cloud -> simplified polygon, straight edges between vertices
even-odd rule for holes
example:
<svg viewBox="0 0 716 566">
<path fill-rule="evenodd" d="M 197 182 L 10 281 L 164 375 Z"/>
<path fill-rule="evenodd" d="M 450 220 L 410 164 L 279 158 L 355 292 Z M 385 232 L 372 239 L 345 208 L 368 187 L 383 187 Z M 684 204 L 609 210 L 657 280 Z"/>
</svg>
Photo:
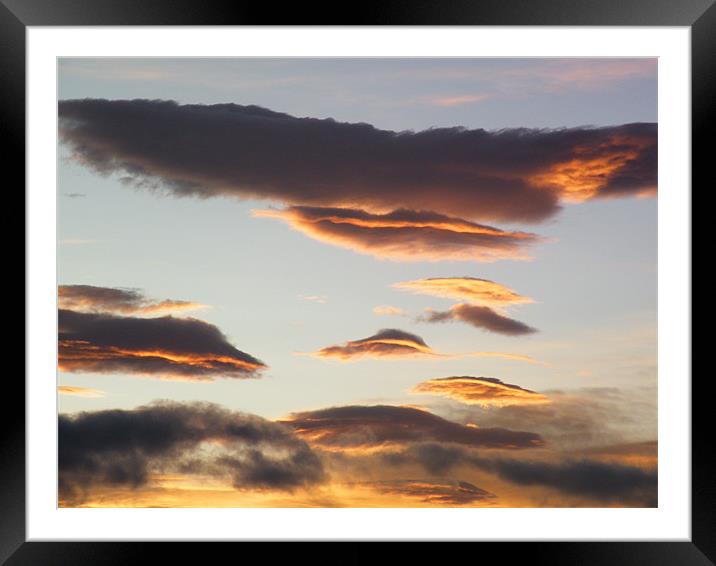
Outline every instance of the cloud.
<svg viewBox="0 0 716 566">
<path fill-rule="evenodd" d="M 173 195 L 226 196 L 269 199 L 291 205 L 357 207 L 373 212 L 387 212 L 405 206 L 473 219 L 512 221 L 541 221 L 558 211 L 561 201 L 655 193 L 657 180 L 657 124 L 639 123 L 597 128 L 473 130 L 458 127 L 399 132 L 381 130 L 367 124 L 340 123 L 332 119 L 300 118 L 258 107 L 232 104 L 182 105 L 172 101 L 80 99 L 59 101 L 60 135 L 76 159 L 100 172 L 120 174 L 128 183 L 151 188 L 162 187 Z"/>
<path fill-rule="evenodd" d="M 451 96 L 432 99 L 431 103 L 438 106 L 449 107 L 480 102 L 481 102 L 489 98 L 489 94 L 480 94 L 478 95 L 473 95 Z"/>
<path fill-rule="evenodd" d="M 658 461 L 658 441 L 644 441 L 642 442 L 633 442 L 588 448 L 582 451 L 585 456 L 593 457 L 609 462 L 615 462 L 649 468 L 656 468 Z"/>
<path fill-rule="evenodd" d="M 367 338 L 347 342 L 342 345 L 326 346 L 314 354 L 320 357 L 333 357 L 346 360 L 365 356 L 383 358 L 389 358 L 411 356 L 433 356 L 438 355 L 419 336 L 396 329 L 382 329 L 375 334 Z"/>
<path fill-rule="evenodd" d="M 392 316 L 408 316 L 408 314 L 405 310 L 398 307 L 391 306 L 387 305 L 382 305 L 373 308 L 374 314 L 381 316 L 391 315 Z"/>
<path fill-rule="evenodd" d="M 471 261 L 490 262 L 503 259 L 523 260 L 528 259 L 527 248 L 541 240 L 537 235 L 525 232 L 507 231 L 431 212 L 400 209 L 386 214 L 373 214 L 359 209 L 306 207 L 295 206 L 282 210 L 270 209 L 253 211 L 254 216 L 281 219 L 293 228 L 314 239 L 382 259 L 398 261 Z"/>
<path fill-rule="evenodd" d="M 313 302 L 321 304 L 325 304 L 329 301 L 325 295 L 304 295 L 300 294 L 297 296 L 301 301 Z"/>
<path fill-rule="evenodd" d="M 59 370 L 68 372 L 125 373 L 154 377 L 200 381 L 210 381 L 217 377 L 236 378 L 255 377 L 260 370 L 266 367 L 261 361 L 231 345 L 218 328 L 208 323 L 192 318 L 176 318 L 169 316 L 154 318 L 125 317 L 109 314 L 83 313 L 60 309 L 58 314 L 59 336 Z"/>
<path fill-rule="evenodd" d="M 552 401 L 547 404 L 519 404 L 503 407 L 498 410 L 478 405 L 454 404 L 440 408 L 440 412 L 455 421 L 465 423 L 476 422 L 486 427 L 520 428 L 529 422 L 529 429 L 541 435 L 554 449 L 572 452 L 597 447 L 635 442 L 655 438 L 657 434 L 655 390 L 603 388 L 585 388 L 571 391 L 548 390 L 541 392 Z"/>
<path fill-rule="evenodd" d="M 464 304 L 453 305 L 448 311 L 436 311 L 428 309 L 428 314 L 418 318 L 419 321 L 431 323 L 442 322 L 460 321 L 485 330 L 501 334 L 513 336 L 531 334 L 538 331 L 521 322 L 500 314 L 489 307 Z"/>
<path fill-rule="evenodd" d="M 346 342 L 340 345 L 328 346 L 310 354 L 317 357 L 326 358 L 334 358 L 345 361 L 367 357 L 389 359 L 416 357 L 440 358 L 479 357 L 494 357 L 531 363 L 542 363 L 527 356 L 498 352 L 439 353 L 429 347 L 421 337 L 398 329 L 382 329 L 372 336 L 362 339 Z"/>
<path fill-rule="evenodd" d="M 511 459 L 474 459 L 474 464 L 481 468 L 495 473 L 500 477 L 513 483 L 525 486 L 537 485 L 549 487 L 564 493 L 604 500 L 630 500 L 635 498 L 643 500 L 644 507 L 657 507 L 657 469 L 646 470 L 640 467 L 592 460 L 579 460 L 554 463 L 548 462 Z"/>
<path fill-rule="evenodd" d="M 550 403 L 550 399 L 545 395 L 511 384 L 503 382 L 499 379 L 487 377 L 479 377 L 462 376 L 456 377 L 436 378 L 424 381 L 415 386 L 412 391 L 420 393 L 426 393 L 444 396 L 468 404 L 480 405 L 486 407 L 502 407 L 514 405 L 538 405 Z"/>
<path fill-rule="evenodd" d="M 101 390 L 97 389 L 75 386 L 58 386 L 57 390 L 59 394 L 76 396 L 92 398 L 105 397 L 105 392 Z"/>
<path fill-rule="evenodd" d="M 646 469 L 640 466 L 633 466 L 620 463 L 583 458 L 563 458 L 559 455 L 552 455 L 553 460 L 541 460 L 482 456 L 478 451 L 455 445 L 446 445 L 433 442 L 411 445 L 399 452 L 385 454 L 382 460 L 384 465 L 403 465 L 416 462 L 432 475 L 441 475 L 459 467 L 462 471 L 470 467 L 491 473 L 511 483 L 522 486 L 538 486 L 550 488 L 562 493 L 593 500 L 625 502 L 634 502 L 647 507 L 656 506 L 657 490 L 657 468 Z"/>
<path fill-rule="evenodd" d="M 253 415 L 230 411 L 210 403 L 181 403 L 162 401 L 130 410 L 108 410 L 59 416 L 58 433 L 59 499 L 72 500 L 80 499 L 93 489 L 110 486 L 129 486 L 137 488 L 149 484 L 154 473 L 198 474 L 229 479 L 236 489 L 290 490 L 320 483 L 326 479 L 322 463 L 305 442 L 295 437 L 289 428 Z"/>
<path fill-rule="evenodd" d="M 440 505 L 466 505 L 478 502 L 485 502 L 494 499 L 495 495 L 468 482 L 462 481 L 403 480 L 389 480 L 383 481 L 366 482 L 359 484 L 381 493 L 402 497 L 415 498 L 425 503 Z"/>
<path fill-rule="evenodd" d="M 293 427 L 298 435 L 316 445 L 328 449 L 381 448 L 418 442 L 432 441 L 451 443 L 475 447 L 511 449 L 533 448 L 542 446 L 544 442 L 540 436 L 531 432 L 515 431 L 502 428 L 482 428 L 462 425 L 442 418 L 427 411 L 412 407 L 379 405 L 375 406 L 344 406 L 292 414 L 280 421 Z"/>
<path fill-rule="evenodd" d="M 58 290 L 58 302 L 59 308 L 85 312 L 103 312 L 123 314 L 133 314 L 152 315 L 162 313 L 201 309 L 207 306 L 202 304 L 188 301 L 166 299 L 162 301 L 155 301 L 148 298 L 136 289 L 102 287 L 87 285 L 59 285 Z"/>
<path fill-rule="evenodd" d="M 471 277 L 445 277 L 441 278 L 427 278 L 396 283 L 392 286 L 398 289 L 411 291 L 418 294 L 422 294 L 445 298 L 455 299 L 475 304 L 486 306 L 500 307 L 518 304 L 533 303 L 532 299 L 519 294 L 505 286 L 489 280 Z"/>
</svg>

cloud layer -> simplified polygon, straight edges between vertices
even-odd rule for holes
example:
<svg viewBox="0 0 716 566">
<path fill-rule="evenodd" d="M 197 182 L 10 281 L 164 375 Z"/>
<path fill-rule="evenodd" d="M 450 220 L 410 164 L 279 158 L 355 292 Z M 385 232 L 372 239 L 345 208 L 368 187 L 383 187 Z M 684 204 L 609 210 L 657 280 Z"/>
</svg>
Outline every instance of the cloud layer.
<svg viewBox="0 0 716 566">
<path fill-rule="evenodd" d="M 656 417 L 656 396 L 654 390 L 646 392 L 640 389 L 587 388 L 580 390 L 568 391 L 550 390 L 542 392 L 552 401 L 547 404 L 515 404 L 495 410 L 478 405 L 454 404 L 445 407 L 441 413 L 458 422 L 476 422 L 485 427 L 517 428 L 529 423 L 529 429 L 543 436 L 551 446 L 558 450 L 571 452 L 655 438 L 657 434 Z"/>
<path fill-rule="evenodd" d="M 58 290 L 58 305 L 60 309 L 88 312 L 105 312 L 121 314 L 154 315 L 164 313 L 176 312 L 206 308 L 206 305 L 188 301 L 167 299 L 160 301 L 156 301 L 149 298 L 136 289 L 116 288 L 101 287 L 88 285 L 59 285 Z"/>
<path fill-rule="evenodd" d="M 432 212 L 400 209 L 384 214 L 373 214 L 359 209 L 294 206 L 281 210 L 272 209 L 253 211 L 255 216 L 281 219 L 293 228 L 314 239 L 378 258 L 399 261 L 470 261 L 489 262 L 504 259 L 528 259 L 527 248 L 541 241 L 537 235 L 525 232 L 507 231 Z"/>
<path fill-rule="evenodd" d="M 429 278 L 395 283 L 393 287 L 403 290 L 407 290 L 416 293 L 457 300 L 484 306 L 502 307 L 517 304 L 533 303 L 533 299 L 521 295 L 503 285 L 489 280 L 471 277 L 443 277 L 441 278 Z"/>
<path fill-rule="evenodd" d="M 521 322 L 499 313 L 489 307 L 465 304 L 458 304 L 453 306 L 447 311 L 439 311 L 429 310 L 427 315 L 419 317 L 419 321 L 431 323 L 459 321 L 488 331 L 511 336 L 525 335 L 535 333 L 537 330 Z"/>
<path fill-rule="evenodd" d="M 426 442 L 407 447 L 404 451 L 386 455 L 384 464 L 403 465 L 416 462 L 431 474 L 440 475 L 458 467 L 462 470 L 472 467 L 495 475 L 515 485 L 547 487 L 558 492 L 583 499 L 618 502 L 647 507 L 656 506 L 657 492 L 657 470 L 594 459 L 559 459 L 546 460 L 524 459 L 484 456 L 478 451 L 459 446 Z"/>
<path fill-rule="evenodd" d="M 69 372 L 126 373 L 165 378 L 205 381 L 219 377 L 234 378 L 255 377 L 258 371 L 266 367 L 261 361 L 231 345 L 218 328 L 208 323 L 192 318 L 176 318 L 169 316 L 154 318 L 125 317 L 109 314 L 83 313 L 61 309 L 58 313 L 59 340 L 58 359 L 60 370 Z"/>
<path fill-rule="evenodd" d="M 138 186 L 162 186 L 175 195 L 217 196 L 222 195 L 270 199 L 293 205 L 357 207 L 373 212 L 386 212 L 406 206 L 474 219 L 492 219 L 506 221 L 540 221 L 559 211 L 560 201 L 650 193 L 656 191 L 657 124 L 640 123 L 598 128 L 487 130 L 458 128 L 438 128 L 417 132 L 384 131 L 367 124 L 341 123 L 331 119 L 299 118 L 255 106 L 228 104 L 204 105 L 180 105 L 173 101 L 84 99 L 59 101 L 60 134 L 78 159 L 102 173 L 116 172 Z"/>
<path fill-rule="evenodd" d="M 496 428 L 480 428 L 462 425 L 442 418 L 427 411 L 411 407 L 378 405 L 374 406 L 345 406 L 293 414 L 281 421 L 293 427 L 297 434 L 316 445 L 330 449 L 375 448 L 429 441 L 452 443 L 474 447 L 512 449 L 541 447 L 545 442 L 535 433 Z"/>
<path fill-rule="evenodd" d="M 93 489 L 115 486 L 142 487 L 150 482 L 152 474 L 165 473 L 199 474 L 228 479 L 237 489 L 291 490 L 320 483 L 325 480 L 325 472 L 320 461 L 307 444 L 293 435 L 289 428 L 253 415 L 228 411 L 216 405 L 205 403 L 156 402 L 133 410 L 109 410 L 59 416 L 58 433 L 60 498 L 67 500 L 80 499 Z"/>
<path fill-rule="evenodd" d="M 550 403 L 550 399 L 545 395 L 521 387 L 517 385 L 506 383 L 496 378 L 462 376 L 456 377 L 435 378 L 421 382 L 413 388 L 414 392 L 439 395 L 460 401 L 467 404 L 473 404 L 488 407 L 501 407 L 517 405 L 539 405 Z"/>
</svg>

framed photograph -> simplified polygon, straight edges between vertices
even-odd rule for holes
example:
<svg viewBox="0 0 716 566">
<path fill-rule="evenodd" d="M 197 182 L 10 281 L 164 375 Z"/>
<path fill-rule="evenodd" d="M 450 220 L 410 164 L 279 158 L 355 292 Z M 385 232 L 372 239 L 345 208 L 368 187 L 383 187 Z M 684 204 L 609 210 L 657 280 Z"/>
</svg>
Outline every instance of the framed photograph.
<svg viewBox="0 0 716 566">
<path fill-rule="evenodd" d="M 26 383 L 10 383 L 4 415 L 0 561 L 9 565 L 146 562 L 181 553 L 182 559 L 206 559 L 206 546 L 176 542 L 353 542 L 352 560 L 375 559 L 375 542 L 472 542 L 501 560 L 561 564 L 713 564 L 716 557 L 712 447 L 705 384 L 691 372 L 691 188 L 706 165 L 706 137 L 713 129 L 716 10 L 712 1 L 668 2 L 382 2 L 348 20 L 309 8 L 277 14 L 218 3 L 0 0 L 0 55 L 5 72 L 0 127 L 10 144 L 5 160 L 26 190 Z"/>
</svg>

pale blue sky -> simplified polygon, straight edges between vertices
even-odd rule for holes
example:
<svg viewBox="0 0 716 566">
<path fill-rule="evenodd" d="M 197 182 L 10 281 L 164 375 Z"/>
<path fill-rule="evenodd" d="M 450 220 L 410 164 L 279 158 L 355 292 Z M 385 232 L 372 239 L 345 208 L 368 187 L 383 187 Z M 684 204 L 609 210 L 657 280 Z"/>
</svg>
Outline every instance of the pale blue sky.
<svg viewBox="0 0 716 566">
<path fill-rule="evenodd" d="M 493 376 L 534 390 L 656 386 L 656 314 L 657 202 L 656 198 L 604 200 L 571 205 L 541 225 L 498 226 L 533 231 L 551 240 L 534 249 L 532 261 L 464 262 L 395 262 L 380 260 L 313 240 L 275 220 L 251 217 L 250 211 L 273 203 L 222 198 L 179 199 L 129 188 L 63 159 L 58 171 L 59 283 L 141 288 L 151 297 L 192 300 L 213 306 L 194 315 L 217 325 L 235 345 L 271 366 L 261 380 L 223 380 L 202 384 L 113 375 L 60 374 L 60 383 L 105 390 L 103 399 L 60 396 L 61 412 L 135 406 L 157 398 L 209 400 L 268 417 L 331 405 L 373 402 L 427 402 L 426 398 L 405 392 L 423 379 L 453 375 Z M 59 62 L 59 98 L 159 98 L 181 102 L 254 104 L 298 116 L 327 117 L 397 130 L 450 126 L 474 128 L 598 126 L 657 120 L 656 65 L 645 60 L 445 59 L 364 59 L 304 60 L 64 59 Z M 419 278 L 469 276 L 495 280 L 537 301 L 511 309 L 511 315 L 541 331 L 528 337 L 500 336 L 460 324 L 424 324 L 400 317 L 375 316 L 373 307 L 390 304 L 417 314 L 428 307 L 444 310 L 453 302 L 391 289 L 393 283 Z M 293 354 L 371 335 L 384 326 L 415 332 L 440 352 L 497 351 L 529 355 L 549 363 L 545 367 L 496 359 L 479 359 L 331 362 Z M 299 296 L 325 295 L 323 305 Z"/>
</svg>

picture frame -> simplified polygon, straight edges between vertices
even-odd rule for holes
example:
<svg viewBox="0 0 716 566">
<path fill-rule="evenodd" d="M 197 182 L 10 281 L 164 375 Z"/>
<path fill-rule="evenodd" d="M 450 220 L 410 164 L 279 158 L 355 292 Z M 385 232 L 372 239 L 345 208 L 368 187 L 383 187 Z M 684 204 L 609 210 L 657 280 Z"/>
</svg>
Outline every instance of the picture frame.
<svg viewBox="0 0 716 566">
<path fill-rule="evenodd" d="M 692 84 L 692 185 L 706 182 L 707 136 L 713 132 L 713 102 L 716 98 L 716 10 L 714 0 L 692 0 L 681 2 L 630 0 L 603 2 L 584 0 L 425 1 L 406 3 L 395 0 L 361 5 L 360 13 L 350 18 L 336 6 L 334 14 L 322 7 L 288 6 L 279 14 L 267 7 L 225 4 L 221 2 L 114 0 L 77 1 L 67 0 L 0 0 L 0 60 L 5 71 L 0 128 L 9 142 L 5 160 L 15 171 L 15 183 L 25 184 L 26 27 L 37 26 L 115 26 L 314 25 L 322 21 L 327 25 L 472 26 L 687 26 L 691 28 Z M 716 488 L 714 484 L 714 449 L 709 434 L 711 422 L 705 378 L 691 380 L 692 404 L 692 534 L 690 542 L 558 542 L 484 543 L 478 550 L 509 562 L 521 560 L 547 564 L 664 564 L 706 565 L 716 563 Z M 2 487 L 0 491 L 0 562 L 10 565 L 31 564 L 124 564 L 128 562 L 148 562 L 161 553 L 163 558 L 181 553 L 183 559 L 205 559 L 209 551 L 205 545 L 134 542 L 51 542 L 27 541 L 25 525 L 26 486 L 25 433 L 25 389 L 19 380 L 6 380 L 6 399 L 12 399 L 11 410 L 2 411 Z M 374 542 L 353 544 L 348 556 L 355 563 L 374 558 L 379 551 Z M 306 553 L 317 550 L 295 545 L 291 552 Z M 427 556 L 437 556 L 436 546 L 430 548 Z M 269 554 L 275 553 L 278 547 L 271 547 Z"/>
</svg>

